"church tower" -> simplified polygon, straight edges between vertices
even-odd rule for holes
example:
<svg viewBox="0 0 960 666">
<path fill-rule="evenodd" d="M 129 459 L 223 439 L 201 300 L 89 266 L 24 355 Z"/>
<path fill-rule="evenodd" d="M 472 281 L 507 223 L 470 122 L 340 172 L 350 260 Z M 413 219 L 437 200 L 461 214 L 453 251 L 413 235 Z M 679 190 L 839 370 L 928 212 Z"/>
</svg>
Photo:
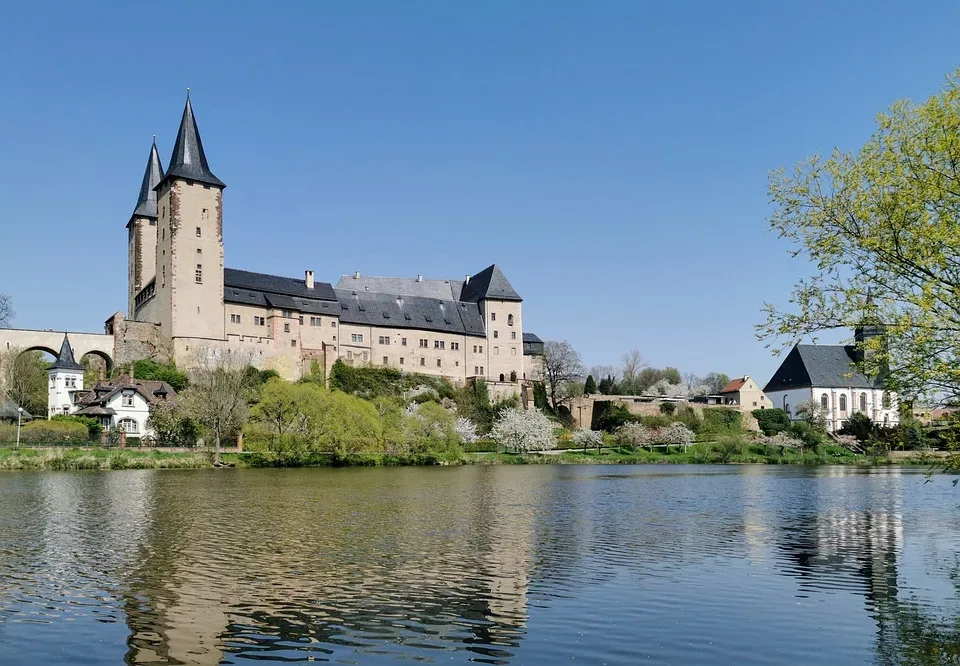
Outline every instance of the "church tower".
<svg viewBox="0 0 960 666">
<path fill-rule="evenodd" d="M 127 225 L 128 233 L 128 305 L 127 318 L 136 319 L 135 297 L 145 285 L 153 279 L 156 273 L 157 215 L 157 198 L 155 188 L 160 183 L 163 172 L 154 137 L 135 209 Z"/>
<path fill-rule="evenodd" d="M 83 390 L 84 371 L 82 366 L 76 362 L 67 334 L 65 333 L 57 360 L 48 369 L 49 384 L 48 393 L 48 418 L 56 414 L 65 414 L 72 413 L 75 409 L 73 393 Z"/>
<path fill-rule="evenodd" d="M 166 172 L 156 187 L 158 215 L 156 257 L 156 320 L 160 324 L 162 337 L 171 343 L 174 356 L 179 359 L 188 356 L 192 342 L 196 346 L 223 341 L 225 337 L 223 278 L 224 252 L 222 233 L 222 195 L 225 184 L 211 172 L 203 148 L 188 92 L 187 98 L 173 152 Z"/>
</svg>

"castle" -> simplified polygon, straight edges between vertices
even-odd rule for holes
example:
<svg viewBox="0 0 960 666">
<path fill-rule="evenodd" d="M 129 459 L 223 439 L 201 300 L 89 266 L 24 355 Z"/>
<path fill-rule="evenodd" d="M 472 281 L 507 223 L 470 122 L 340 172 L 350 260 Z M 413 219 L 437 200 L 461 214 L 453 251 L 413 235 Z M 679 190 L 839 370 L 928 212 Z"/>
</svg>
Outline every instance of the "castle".
<svg viewBox="0 0 960 666">
<path fill-rule="evenodd" d="M 107 333 L 115 336 L 119 357 L 167 357 L 186 367 L 197 352 L 243 350 L 257 367 L 274 369 L 288 380 L 321 370 L 328 373 L 337 359 L 349 364 L 383 366 L 443 377 L 459 386 L 478 377 L 487 381 L 496 395 L 516 395 L 524 384 L 539 377 L 542 343 L 535 335 L 523 333 L 522 299 L 496 264 L 461 280 L 370 277 L 356 273 L 341 277 L 335 286 L 315 280 L 313 269 L 305 271 L 302 278 L 282 277 L 224 267 L 223 182 L 211 172 L 188 94 L 172 156 L 164 171 L 154 139 L 134 211 L 128 222 L 129 285 L 127 317 L 118 312 L 107 321 Z"/>
</svg>

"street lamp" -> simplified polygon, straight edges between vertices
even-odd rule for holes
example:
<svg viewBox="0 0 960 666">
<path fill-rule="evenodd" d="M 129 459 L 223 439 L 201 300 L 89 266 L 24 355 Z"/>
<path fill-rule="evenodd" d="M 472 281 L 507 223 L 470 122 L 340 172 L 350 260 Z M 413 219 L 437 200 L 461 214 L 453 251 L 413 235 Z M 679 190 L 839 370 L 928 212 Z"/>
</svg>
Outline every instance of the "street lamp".
<svg viewBox="0 0 960 666">
<path fill-rule="evenodd" d="M 21 427 L 21 423 L 22 415 L 24 411 L 22 407 L 17 407 L 18 415 L 17 439 L 16 445 L 19 449 L 20 441 Z"/>
</svg>

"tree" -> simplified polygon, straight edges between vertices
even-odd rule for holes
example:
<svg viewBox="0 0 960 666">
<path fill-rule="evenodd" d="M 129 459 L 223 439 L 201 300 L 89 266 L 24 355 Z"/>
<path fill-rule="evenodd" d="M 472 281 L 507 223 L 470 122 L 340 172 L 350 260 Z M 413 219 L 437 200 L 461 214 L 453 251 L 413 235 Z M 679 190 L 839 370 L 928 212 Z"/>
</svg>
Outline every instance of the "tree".
<svg viewBox="0 0 960 666">
<path fill-rule="evenodd" d="M 550 449 L 554 446 L 556 441 L 553 422 L 544 414 L 538 410 L 507 409 L 501 416 L 491 431 L 490 437 L 506 450 L 517 452 L 537 451 Z"/>
<path fill-rule="evenodd" d="M 194 364 L 189 373 L 190 385 L 177 399 L 187 416 L 212 434 L 215 444 L 213 461 L 216 466 L 220 463 L 221 443 L 224 436 L 238 432 L 247 420 L 249 409 L 249 401 L 252 396 L 250 377 L 245 371 L 249 364 L 245 355 L 237 352 L 223 354 L 220 349 L 202 349 L 197 352 Z"/>
<path fill-rule="evenodd" d="M 761 432 L 766 436 L 772 436 L 781 432 L 788 431 L 791 427 L 791 421 L 789 415 L 783 410 L 776 407 L 771 409 L 757 409 L 752 411 L 752 414 L 757 421 Z"/>
<path fill-rule="evenodd" d="M 568 382 L 578 381 L 584 372 L 581 357 L 567 341 L 545 341 L 544 346 L 543 362 L 545 382 L 550 396 L 551 406 L 555 410 L 570 398 L 563 393 L 564 385 Z"/>
<path fill-rule="evenodd" d="M 619 446 L 628 447 L 634 452 L 641 446 L 645 446 L 651 443 L 651 434 L 649 430 L 640 423 L 634 422 L 626 422 L 618 428 L 615 433 L 615 438 Z"/>
<path fill-rule="evenodd" d="M 592 395 L 597 394 L 598 390 L 596 382 L 594 379 L 593 375 L 588 375 L 585 382 L 583 391 L 585 395 Z"/>
<path fill-rule="evenodd" d="M 589 446 L 595 446 L 600 453 L 603 442 L 603 432 L 584 428 L 579 428 L 573 434 L 573 440 L 578 446 L 582 446 L 585 454 Z"/>
<path fill-rule="evenodd" d="M 0 369 L 2 369 L 2 385 L 7 398 L 33 415 L 44 415 L 48 412 L 47 373 L 48 364 L 44 359 L 41 351 L 23 351 L 17 348 L 11 348 L 0 356 Z"/>
<path fill-rule="evenodd" d="M 870 441 L 871 437 L 876 432 L 876 427 L 870 417 L 863 413 L 855 411 L 839 430 L 840 435 L 850 435 L 855 437 L 861 443 L 866 443 Z"/>
<path fill-rule="evenodd" d="M 791 174 L 782 168 L 771 175 L 769 190 L 775 209 L 770 221 L 773 230 L 793 244 L 790 254 L 809 260 L 814 272 L 796 283 L 786 311 L 766 303 L 766 321 L 757 326 L 758 337 L 771 343 L 780 338 L 791 342 L 829 329 L 854 327 L 864 322 L 886 324 L 888 336 L 873 336 L 861 343 L 866 370 L 873 375 L 884 373 L 891 388 L 908 397 L 933 393 L 953 397 L 960 396 L 960 270 L 960 171 L 960 69 L 949 76 L 939 93 L 916 105 L 907 100 L 895 102 L 889 111 L 878 116 L 876 133 L 856 152 L 835 151 L 828 159 L 817 155 L 799 164 Z"/>
<path fill-rule="evenodd" d="M 12 305 L 12 300 L 8 295 L 0 294 L 0 328 L 9 328 L 15 315 L 15 312 Z"/>
<path fill-rule="evenodd" d="M 160 363 L 150 360 L 138 360 L 133 363 L 133 377 L 139 379 L 158 381 L 163 381 L 170 385 L 173 389 L 179 393 L 187 387 L 188 381 L 188 374 L 178 369 L 174 363 Z"/>
<path fill-rule="evenodd" d="M 183 410 L 172 400 L 161 400 L 150 404 L 149 409 L 148 425 L 153 431 L 156 445 L 162 447 L 187 447 L 195 445 L 198 434 L 198 429 L 195 423 L 185 415 Z"/>
<path fill-rule="evenodd" d="M 701 383 L 707 385 L 708 389 L 711 394 L 719 393 L 729 382 L 730 380 L 729 376 L 724 373 L 711 372 L 701 379 Z"/>
<path fill-rule="evenodd" d="M 634 349 L 622 355 L 622 360 L 621 379 L 620 383 L 622 391 L 626 393 L 638 393 L 642 391 L 640 379 L 641 373 L 648 365 L 639 350 Z"/>
</svg>

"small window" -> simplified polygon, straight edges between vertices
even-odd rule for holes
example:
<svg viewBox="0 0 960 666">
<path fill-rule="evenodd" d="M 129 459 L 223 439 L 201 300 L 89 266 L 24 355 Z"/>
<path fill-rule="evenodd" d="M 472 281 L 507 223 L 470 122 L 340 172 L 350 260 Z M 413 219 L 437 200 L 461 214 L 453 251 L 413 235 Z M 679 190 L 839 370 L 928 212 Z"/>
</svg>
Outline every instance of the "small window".
<svg viewBox="0 0 960 666">
<path fill-rule="evenodd" d="M 502 372 L 499 376 L 499 380 L 500 382 L 504 382 L 505 380 L 505 376 Z"/>
<path fill-rule="evenodd" d="M 201 228 L 202 227 L 198 226 L 196 228 L 196 237 L 201 237 L 202 235 Z"/>
<path fill-rule="evenodd" d="M 512 356 L 516 356 L 517 354 L 517 348 L 515 347 L 511 347 L 511 354 Z"/>
<path fill-rule="evenodd" d="M 493 336 L 496 340 L 499 337 L 498 332 L 499 331 L 495 330 L 493 332 Z"/>
<path fill-rule="evenodd" d="M 358 341 L 359 343 L 363 343 L 363 334 L 359 334 L 357 335 Z"/>
<path fill-rule="evenodd" d="M 351 342 L 357 343 L 358 337 L 356 333 L 352 333 L 351 336 Z"/>
<path fill-rule="evenodd" d="M 475 366 L 474 369 L 474 374 L 477 375 L 479 374 L 479 366 Z"/>
<path fill-rule="evenodd" d="M 508 326 L 513 326 L 514 324 L 514 315 L 512 314 L 508 314 L 508 317 L 507 322 Z"/>
<path fill-rule="evenodd" d="M 298 324 L 302 326 L 304 323 L 304 318 L 301 314 L 298 318 Z"/>
<path fill-rule="evenodd" d="M 428 340 L 426 339 L 420 339 L 419 342 L 419 347 L 422 348 L 427 348 L 428 346 Z"/>
<path fill-rule="evenodd" d="M 825 392 L 821 397 L 821 406 L 824 410 L 828 410 L 829 408 L 829 398 L 828 396 Z"/>
<path fill-rule="evenodd" d="M 336 328 L 337 324 L 337 322 L 332 320 L 331 325 L 332 328 Z"/>
<path fill-rule="evenodd" d="M 867 395 L 865 392 L 860 394 L 860 411 L 866 414 L 867 410 Z"/>
<path fill-rule="evenodd" d="M 202 209 L 201 218 L 203 220 L 207 220 L 208 218 L 208 209 L 204 208 Z"/>
<path fill-rule="evenodd" d="M 197 263 L 196 268 L 195 275 L 195 279 L 196 283 L 202 283 L 202 265 Z"/>
<path fill-rule="evenodd" d="M 399 362 L 400 365 L 404 365 L 404 358 L 402 357 L 400 357 Z"/>
<path fill-rule="evenodd" d="M 426 358 L 422 357 L 420 359 L 420 364 L 421 366 L 425 366 L 425 359 Z"/>
<path fill-rule="evenodd" d="M 516 340 L 517 338 L 517 336 L 516 331 L 511 331 L 511 339 Z"/>
<path fill-rule="evenodd" d="M 235 324 L 239 324 L 240 322 L 240 315 L 238 314 L 231 314 L 231 323 Z"/>
<path fill-rule="evenodd" d="M 132 391 L 122 393 L 122 407 L 134 407 L 134 399 Z"/>
<path fill-rule="evenodd" d="M 387 356 L 383 356 L 383 365 L 387 365 L 388 363 L 388 358 Z"/>
<path fill-rule="evenodd" d="M 407 346 L 407 338 L 403 337 L 405 338 L 401 338 L 401 346 Z"/>
<path fill-rule="evenodd" d="M 390 340 L 389 336 L 379 336 L 378 341 L 380 345 L 389 345 L 390 341 Z"/>
<path fill-rule="evenodd" d="M 839 411 L 842 413 L 847 411 L 847 398 L 845 394 L 841 394 L 839 397 Z"/>
<path fill-rule="evenodd" d="M 297 341 L 296 339 L 292 339 L 291 342 L 291 347 L 296 347 L 297 345 Z"/>
<path fill-rule="evenodd" d="M 478 346 L 479 352 L 479 353 L 483 353 L 483 346 L 481 345 Z"/>
<path fill-rule="evenodd" d="M 368 353 L 369 352 L 364 351 L 362 354 L 362 358 L 364 362 L 368 361 L 369 356 Z"/>
<path fill-rule="evenodd" d="M 491 312 L 490 319 L 492 321 L 496 321 L 496 314 L 495 312 Z"/>
<path fill-rule="evenodd" d="M 495 355 L 499 355 L 499 347 L 497 346 L 496 345 L 493 349 L 494 356 Z"/>
<path fill-rule="evenodd" d="M 351 350 L 347 350 L 346 354 L 346 358 L 349 360 L 352 360 L 353 358 L 353 353 Z"/>
<path fill-rule="evenodd" d="M 202 255 L 202 250 L 199 248 L 197 248 L 196 252 L 198 255 Z"/>
<path fill-rule="evenodd" d="M 285 333 L 289 333 L 291 329 L 290 328 L 290 324 L 288 323 L 284 323 L 284 331 Z"/>
<path fill-rule="evenodd" d="M 484 366 L 480 366 L 479 371 L 480 369 L 480 375 L 483 375 L 484 373 Z"/>
<path fill-rule="evenodd" d="M 437 359 L 436 362 L 437 367 L 442 367 L 442 363 L 441 359 Z"/>
</svg>

